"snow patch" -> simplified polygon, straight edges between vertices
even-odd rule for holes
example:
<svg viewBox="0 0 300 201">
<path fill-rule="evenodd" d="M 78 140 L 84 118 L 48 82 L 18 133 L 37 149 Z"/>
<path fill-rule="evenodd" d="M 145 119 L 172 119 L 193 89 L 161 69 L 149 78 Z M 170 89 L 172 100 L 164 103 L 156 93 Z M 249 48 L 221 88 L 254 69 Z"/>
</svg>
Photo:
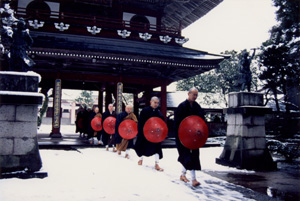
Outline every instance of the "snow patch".
<svg viewBox="0 0 300 201">
<path fill-rule="evenodd" d="M 0 200 L 11 201 L 23 200 L 38 201 L 42 200 L 47 201 L 68 200 L 77 201 L 100 200 L 112 201 L 119 200 L 130 200 L 134 201 L 139 200 L 148 201 L 157 200 L 166 201 L 187 200 L 191 201 L 195 200 L 249 200 L 240 193 L 229 188 L 232 184 L 209 175 L 201 171 L 197 171 L 197 178 L 201 183 L 200 188 L 191 188 L 191 184 L 186 184 L 179 180 L 179 176 L 181 172 L 181 166 L 177 161 L 178 154 L 176 149 L 163 149 L 164 158 L 160 162 L 160 166 L 164 168 L 165 172 L 157 172 L 154 168 L 154 157 L 145 157 L 144 161 L 142 166 L 137 165 L 138 157 L 132 149 L 130 152 L 130 159 L 125 159 L 124 154 L 120 156 L 115 153 L 106 151 L 100 148 L 89 148 L 76 151 L 50 150 L 40 150 L 43 166 L 41 172 L 48 172 L 48 177 L 41 179 L 5 179 L 0 181 Z M 233 168 L 224 167 L 214 163 L 215 158 L 219 156 L 223 148 L 218 147 L 216 148 L 202 148 L 200 154 L 203 170 L 218 171 L 240 171 Z"/>
</svg>

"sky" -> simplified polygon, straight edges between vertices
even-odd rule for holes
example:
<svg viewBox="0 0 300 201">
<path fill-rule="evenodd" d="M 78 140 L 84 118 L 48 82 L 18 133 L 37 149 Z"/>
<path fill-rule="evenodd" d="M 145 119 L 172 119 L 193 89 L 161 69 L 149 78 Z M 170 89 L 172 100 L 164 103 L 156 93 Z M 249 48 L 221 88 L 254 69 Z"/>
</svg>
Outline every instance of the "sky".
<svg viewBox="0 0 300 201">
<path fill-rule="evenodd" d="M 233 50 L 240 51 L 244 49 L 250 50 L 251 48 L 255 48 L 260 46 L 262 42 L 266 41 L 270 36 L 269 31 L 276 23 L 275 15 L 276 7 L 273 6 L 272 0 L 225 0 L 213 9 L 207 14 L 182 31 L 182 35 L 190 40 L 183 46 L 190 48 L 209 52 L 210 53 L 220 53 L 226 50 Z"/>
</svg>

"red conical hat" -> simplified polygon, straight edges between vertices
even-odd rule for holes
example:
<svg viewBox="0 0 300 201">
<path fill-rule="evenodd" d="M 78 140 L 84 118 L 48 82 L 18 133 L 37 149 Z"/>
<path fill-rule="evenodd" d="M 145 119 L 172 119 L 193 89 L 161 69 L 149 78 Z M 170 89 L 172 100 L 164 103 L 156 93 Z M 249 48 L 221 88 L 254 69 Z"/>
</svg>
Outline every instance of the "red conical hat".
<svg viewBox="0 0 300 201">
<path fill-rule="evenodd" d="M 154 143 L 158 143 L 163 141 L 167 136 L 168 132 L 168 128 L 166 124 L 161 118 L 155 117 L 150 117 L 146 122 L 143 129 L 144 135 L 147 140 Z"/>
<path fill-rule="evenodd" d="M 103 128 L 107 134 L 115 134 L 115 128 L 116 118 L 111 116 L 110 116 L 106 118 L 103 123 Z"/>
<path fill-rule="evenodd" d="M 135 121 L 128 119 L 123 121 L 120 124 L 118 129 L 119 131 L 120 136 L 124 139 L 133 139 L 137 134 L 138 133 L 137 124 Z"/>
<path fill-rule="evenodd" d="M 186 117 L 180 124 L 178 131 L 179 138 L 181 142 L 186 148 L 193 149 L 197 149 L 203 146 L 206 142 L 209 133 L 208 128 L 204 120 L 198 116 L 194 115 L 193 115 Z"/>
<path fill-rule="evenodd" d="M 91 127 L 92 127 L 94 131 L 98 131 L 102 130 L 101 119 L 100 117 L 94 117 L 91 122 Z"/>
</svg>

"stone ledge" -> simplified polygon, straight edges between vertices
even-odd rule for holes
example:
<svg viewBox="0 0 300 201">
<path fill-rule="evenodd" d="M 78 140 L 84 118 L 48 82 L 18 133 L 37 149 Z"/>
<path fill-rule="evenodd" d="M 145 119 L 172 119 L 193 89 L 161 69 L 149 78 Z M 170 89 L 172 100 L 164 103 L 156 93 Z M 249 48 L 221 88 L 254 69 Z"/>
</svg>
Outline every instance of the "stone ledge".
<svg viewBox="0 0 300 201">
<path fill-rule="evenodd" d="M 226 114 L 235 114 L 252 115 L 264 115 L 268 113 L 272 113 L 272 109 L 271 108 L 267 108 L 263 106 L 262 107 L 256 106 L 243 106 L 241 107 L 231 108 L 227 108 L 223 109 L 223 113 Z"/>
<path fill-rule="evenodd" d="M 6 72 L 0 72 L 0 90 L 3 91 L 19 91 L 34 92 L 38 92 L 38 84 L 40 80 L 40 76 L 38 74 L 31 72 L 33 73 L 21 73 L 10 71 Z"/>
<path fill-rule="evenodd" d="M 27 94 L 23 92 L 24 93 L 9 94 L 5 94 L 1 93 L 4 91 L 0 91 L 0 101 L 1 105 L 14 105 L 18 104 L 31 105 L 41 105 L 43 101 L 43 95 L 38 93 L 29 93 Z"/>
<path fill-rule="evenodd" d="M 263 106 L 263 95 L 262 93 L 246 92 L 234 92 L 229 94 L 229 98 L 228 102 L 229 107 L 233 107 L 248 106 Z"/>
</svg>

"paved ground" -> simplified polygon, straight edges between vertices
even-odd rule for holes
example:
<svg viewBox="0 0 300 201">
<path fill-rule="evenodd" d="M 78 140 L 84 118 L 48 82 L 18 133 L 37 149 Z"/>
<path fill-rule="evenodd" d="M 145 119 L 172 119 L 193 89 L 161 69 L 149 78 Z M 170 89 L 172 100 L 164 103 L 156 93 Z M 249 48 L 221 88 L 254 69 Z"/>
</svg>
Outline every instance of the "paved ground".
<svg viewBox="0 0 300 201">
<path fill-rule="evenodd" d="M 256 192 L 267 195 L 271 198 L 278 200 L 292 201 L 296 201 L 300 200 L 300 176 L 299 167 L 300 161 L 299 161 L 292 164 L 284 162 L 277 162 L 278 170 L 274 171 L 266 172 L 256 172 L 252 174 L 247 173 L 221 172 L 212 172 L 208 171 L 204 172 L 210 175 L 237 185 L 240 185 L 245 187 L 251 189 Z M 256 198 L 258 200 L 265 200 L 265 198 L 260 199 Z"/>
</svg>

